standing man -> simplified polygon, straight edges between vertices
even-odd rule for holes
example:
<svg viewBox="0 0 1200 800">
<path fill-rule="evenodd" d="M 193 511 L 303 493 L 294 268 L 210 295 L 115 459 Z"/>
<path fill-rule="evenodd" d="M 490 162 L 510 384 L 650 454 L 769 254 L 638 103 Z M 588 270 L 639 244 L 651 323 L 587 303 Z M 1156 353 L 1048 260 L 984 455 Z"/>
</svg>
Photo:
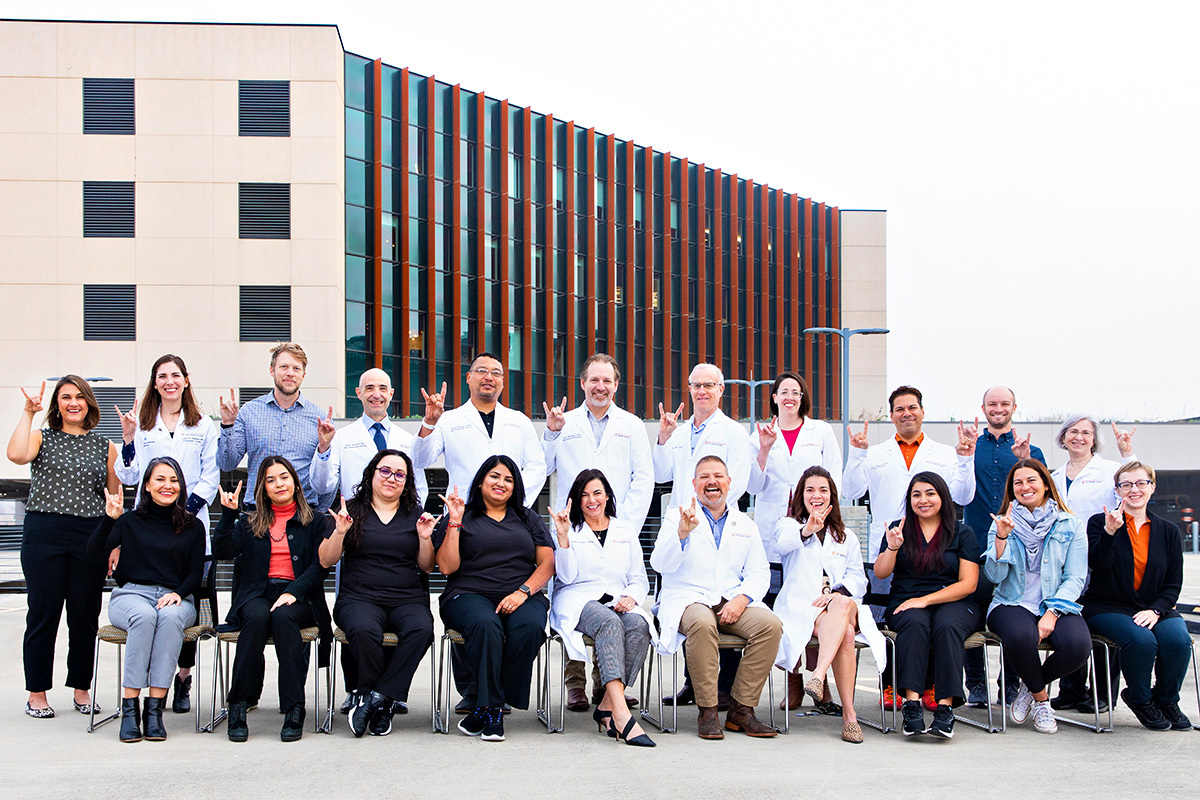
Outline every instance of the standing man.
<svg viewBox="0 0 1200 800">
<path fill-rule="evenodd" d="M 585 400 L 581 406 L 565 412 L 566 399 L 558 406 L 551 408 L 543 404 L 548 422 L 542 439 L 547 475 L 558 471 L 551 508 L 558 511 L 565 508 L 570 488 L 582 469 L 595 468 L 602 471 L 612 487 L 618 515 L 641 531 L 653 496 L 654 482 L 651 451 L 644 424 L 637 416 L 613 405 L 619 385 L 620 371 L 615 359 L 607 354 L 594 354 L 584 362 L 580 376 L 580 384 Z M 589 709 L 584 662 L 570 660 L 566 666 L 567 708 L 573 711 L 585 711 Z M 593 667 L 593 703 L 600 703 L 605 689 L 599 679 L 598 668 Z"/>
</svg>

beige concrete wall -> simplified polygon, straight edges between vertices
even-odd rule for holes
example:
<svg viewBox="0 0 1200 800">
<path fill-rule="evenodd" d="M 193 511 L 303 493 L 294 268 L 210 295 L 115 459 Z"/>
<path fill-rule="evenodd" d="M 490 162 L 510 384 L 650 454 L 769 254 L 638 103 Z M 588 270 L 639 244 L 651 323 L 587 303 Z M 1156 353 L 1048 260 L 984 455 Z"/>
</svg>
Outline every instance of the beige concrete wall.
<svg viewBox="0 0 1200 800">
<path fill-rule="evenodd" d="M 232 387 L 269 385 L 267 344 L 238 342 L 238 284 L 291 284 L 293 338 L 305 347 L 311 360 L 303 391 L 316 402 L 342 409 L 344 400 L 344 77 L 342 44 L 335 27 L 0 22 L 0 285 L 7 312 L 0 317 L 0 420 L 6 429 L 17 421 L 22 399 L 17 386 L 36 387 L 42 378 L 70 372 L 112 378 L 112 386 L 143 387 L 155 357 L 173 351 L 187 360 L 197 396 L 208 413 L 216 414 L 218 394 Z M 137 342 L 83 342 L 82 289 L 83 283 L 137 283 Z M 292 239 L 285 241 L 237 239 L 237 184 L 241 181 L 289 182 L 292 186 Z M 136 181 L 136 239 L 83 239 L 82 235 L 82 183 L 85 179 Z M 239 79 L 290 80 L 291 136 L 285 139 L 237 136 L 237 83 Z M 135 78 L 136 136 L 82 134 L 82 80 L 85 76 Z M 27 477 L 28 471 L 0 459 L 0 477 Z"/>
<path fill-rule="evenodd" d="M 853 328 L 887 328 L 886 261 L 886 212 L 871 210 L 842 210 L 840 212 L 842 326 Z M 887 373 L 887 335 L 853 336 L 850 348 L 849 419 L 878 418 L 886 409 L 886 398 L 889 391 Z"/>
</svg>

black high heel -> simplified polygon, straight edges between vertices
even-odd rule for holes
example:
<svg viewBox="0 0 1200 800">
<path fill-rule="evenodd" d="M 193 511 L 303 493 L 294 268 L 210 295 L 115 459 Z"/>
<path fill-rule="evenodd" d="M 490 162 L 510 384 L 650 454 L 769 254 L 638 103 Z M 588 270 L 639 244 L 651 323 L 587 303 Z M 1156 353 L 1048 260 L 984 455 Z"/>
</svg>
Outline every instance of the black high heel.
<svg viewBox="0 0 1200 800">
<path fill-rule="evenodd" d="M 602 732 L 606 731 L 608 735 L 613 738 L 617 738 L 617 734 L 610 721 L 612 716 L 611 711 L 600 710 L 597 706 L 592 715 L 594 720 L 598 725 L 598 732 Z"/>
<path fill-rule="evenodd" d="M 624 728 L 617 736 L 619 740 L 624 742 L 628 745 L 639 747 L 655 747 L 656 743 L 650 739 L 647 734 L 643 733 L 630 739 L 628 735 L 637 723 L 637 720 L 631 715 Z"/>
</svg>

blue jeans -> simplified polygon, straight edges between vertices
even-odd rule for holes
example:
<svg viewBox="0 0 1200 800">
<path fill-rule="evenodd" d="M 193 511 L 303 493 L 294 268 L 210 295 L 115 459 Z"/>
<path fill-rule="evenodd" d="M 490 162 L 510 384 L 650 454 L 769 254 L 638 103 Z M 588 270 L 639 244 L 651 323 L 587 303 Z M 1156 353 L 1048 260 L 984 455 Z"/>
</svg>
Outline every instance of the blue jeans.
<svg viewBox="0 0 1200 800">
<path fill-rule="evenodd" d="M 1136 625 L 1131 615 L 1120 613 L 1103 613 L 1088 618 L 1088 626 L 1093 633 L 1111 640 L 1119 644 L 1121 669 L 1129 690 L 1129 698 L 1133 703 L 1142 704 L 1152 701 L 1167 706 L 1177 704 L 1191 654 L 1192 642 L 1183 619 L 1179 617 L 1162 619 L 1150 629 Z M 1151 672 L 1155 675 L 1155 686 L 1151 688 Z"/>
</svg>

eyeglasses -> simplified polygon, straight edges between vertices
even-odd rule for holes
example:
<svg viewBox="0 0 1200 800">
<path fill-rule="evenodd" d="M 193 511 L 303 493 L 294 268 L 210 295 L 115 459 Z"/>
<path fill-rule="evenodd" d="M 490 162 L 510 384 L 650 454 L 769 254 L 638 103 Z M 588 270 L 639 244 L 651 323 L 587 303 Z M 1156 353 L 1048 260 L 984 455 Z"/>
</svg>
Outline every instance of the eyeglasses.
<svg viewBox="0 0 1200 800">
<path fill-rule="evenodd" d="M 716 382 L 689 382 L 689 386 L 694 389 L 700 390 L 711 391 L 715 389 L 718 385 Z"/>
<path fill-rule="evenodd" d="M 474 368 L 469 371 L 481 377 L 490 376 L 498 379 L 503 378 L 504 374 L 503 370 L 491 370 L 484 368 Z"/>
<path fill-rule="evenodd" d="M 383 480 L 393 480 L 397 482 L 400 482 L 405 480 L 407 476 L 406 472 L 399 470 L 394 470 L 386 466 L 377 467 L 377 472 Z"/>
<path fill-rule="evenodd" d="M 803 398 L 803 392 L 799 390 L 781 390 L 776 393 L 778 397 L 787 398 Z"/>
<path fill-rule="evenodd" d="M 1154 483 L 1153 481 L 1146 479 L 1142 479 L 1135 481 L 1123 481 L 1116 484 L 1116 488 L 1122 492 L 1128 492 L 1135 486 L 1140 490 L 1144 490 Z"/>
</svg>

